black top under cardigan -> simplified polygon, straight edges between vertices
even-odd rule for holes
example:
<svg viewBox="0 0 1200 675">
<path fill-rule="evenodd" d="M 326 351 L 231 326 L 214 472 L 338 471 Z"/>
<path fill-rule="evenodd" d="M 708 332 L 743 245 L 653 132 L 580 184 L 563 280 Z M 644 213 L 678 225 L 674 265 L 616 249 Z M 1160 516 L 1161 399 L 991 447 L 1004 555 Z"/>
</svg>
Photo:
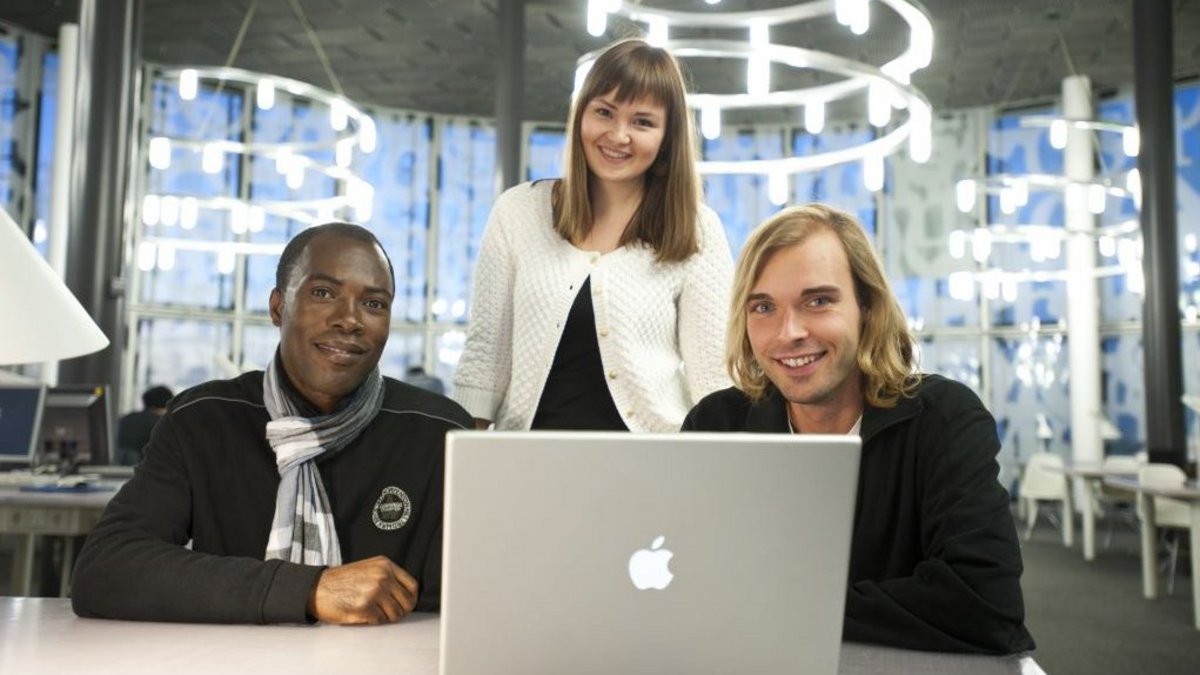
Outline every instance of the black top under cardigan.
<svg viewBox="0 0 1200 675">
<path fill-rule="evenodd" d="M 583 430 L 628 430 L 615 405 L 607 385 L 596 332 L 595 317 L 592 303 L 589 277 L 582 286 L 570 310 L 553 362 L 531 425 L 531 429 Z"/>
</svg>

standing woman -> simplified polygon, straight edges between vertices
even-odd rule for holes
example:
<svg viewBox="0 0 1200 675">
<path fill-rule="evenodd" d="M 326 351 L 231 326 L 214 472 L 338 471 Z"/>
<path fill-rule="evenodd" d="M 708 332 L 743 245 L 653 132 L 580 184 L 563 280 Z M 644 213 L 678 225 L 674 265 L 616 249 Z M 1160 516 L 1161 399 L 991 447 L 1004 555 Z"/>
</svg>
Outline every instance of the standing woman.
<svg viewBox="0 0 1200 675">
<path fill-rule="evenodd" d="M 564 179 L 521 184 L 500 195 L 491 212 L 477 266 L 471 313 L 465 348 L 454 377 L 455 397 L 483 428 L 491 421 L 501 430 L 570 429 L 677 431 L 690 407 L 708 393 L 729 386 L 721 355 L 733 265 L 723 229 L 714 211 L 702 205 L 695 163 L 695 144 L 680 66 L 669 52 L 635 39 L 616 43 L 597 59 L 572 104 Z"/>
</svg>

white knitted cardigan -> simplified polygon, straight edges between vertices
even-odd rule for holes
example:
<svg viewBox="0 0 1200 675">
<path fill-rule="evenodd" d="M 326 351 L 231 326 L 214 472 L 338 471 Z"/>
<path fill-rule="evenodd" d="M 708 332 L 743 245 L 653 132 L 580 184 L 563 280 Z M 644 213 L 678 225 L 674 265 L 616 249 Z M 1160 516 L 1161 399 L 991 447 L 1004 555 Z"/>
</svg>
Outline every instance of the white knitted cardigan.
<svg viewBox="0 0 1200 675">
<path fill-rule="evenodd" d="M 552 227 L 551 198 L 552 180 L 512 187 L 498 198 L 489 217 L 475 273 L 473 297 L 465 347 L 454 377 L 454 398 L 474 417 L 495 421 L 497 430 L 525 430 L 531 425 L 574 299 L 589 275 L 600 353 L 609 392 L 626 425 L 633 431 L 676 432 L 690 408 L 708 393 L 731 385 L 722 363 L 733 264 L 724 232 L 716 213 L 703 205 L 700 210 L 699 252 L 683 262 L 658 264 L 649 245 L 630 244 L 603 255 L 578 249 L 558 235 Z"/>
</svg>

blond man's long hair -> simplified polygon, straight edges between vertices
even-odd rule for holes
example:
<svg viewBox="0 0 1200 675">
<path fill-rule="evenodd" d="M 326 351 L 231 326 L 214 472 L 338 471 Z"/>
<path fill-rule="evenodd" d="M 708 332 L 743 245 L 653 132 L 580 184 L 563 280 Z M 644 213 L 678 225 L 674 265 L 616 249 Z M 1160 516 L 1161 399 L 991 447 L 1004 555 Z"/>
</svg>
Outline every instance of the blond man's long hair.
<svg viewBox="0 0 1200 675">
<path fill-rule="evenodd" d="M 813 203 L 784 210 L 762 224 L 751 234 L 740 255 L 735 274 L 727 339 L 726 364 L 732 381 L 754 401 L 763 398 L 770 383 L 754 356 L 747 330 L 748 298 L 768 261 L 779 250 L 805 242 L 814 232 L 829 231 L 836 235 L 847 255 L 862 320 L 857 358 L 866 402 L 873 407 L 890 408 L 902 397 L 911 395 L 920 381 L 916 369 L 914 341 L 905 317 L 891 290 L 881 264 L 862 226 L 849 214 L 821 204 Z"/>
<path fill-rule="evenodd" d="M 574 99 L 568 126 L 564 178 L 553 186 L 553 227 L 566 240 L 575 243 L 585 240 L 593 227 L 594 219 L 589 192 L 589 172 L 582 143 L 582 118 L 588 104 L 596 97 L 611 94 L 621 103 L 645 99 L 663 106 L 665 110 L 664 138 L 657 158 L 644 175 L 645 187 L 642 201 L 620 239 L 619 246 L 640 240 L 652 247 L 659 262 L 684 261 L 699 250 L 698 219 L 700 192 L 696 168 L 696 141 L 687 105 L 684 77 L 677 61 L 668 51 L 652 46 L 640 39 L 628 39 L 616 43 L 598 57 Z"/>
</svg>

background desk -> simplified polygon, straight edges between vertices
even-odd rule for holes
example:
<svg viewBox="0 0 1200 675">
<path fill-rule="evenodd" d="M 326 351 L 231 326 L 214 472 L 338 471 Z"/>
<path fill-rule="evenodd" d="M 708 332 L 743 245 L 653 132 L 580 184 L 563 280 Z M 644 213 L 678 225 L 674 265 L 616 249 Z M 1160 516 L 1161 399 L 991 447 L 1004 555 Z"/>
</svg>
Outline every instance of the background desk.
<svg viewBox="0 0 1200 675">
<path fill-rule="evenodd" d="M 33 536 L 44 535 L 71 538 L 86 535 L 95 525 L 120 483 L 104 486 L 110 488 L 102 491 L 76 493 L 68 492 L 29 492 L 10 486 L 0 487 L 0 534 L 14 534 L 19 536 L 13 568 L 12 588 L 15 595 L 29 595 L 33 569 Z M 72 541 L 67 541 L 64 550 L 60 581 L 60 595 L 65 597 L 69 588 L 69 578 L 73 563 L 74 547 Z"/>
<path fill-rule="evenodd" d="M 75 617 L 66 599 L 26 598 L 0 598 L 0 673 L 119 673 L 123 675 L 256 672 L 289 674 L 348 672 L 368 673 L 385 672 L 407 675 L 436 675 L 438 669 L 440 616 L 418 613 L 398 624 L 371 627 L 311 626 L 238 626 L 105 621 Z M 1043 672 L 1030 657 L 994 657 L 923 653 L 848 643 L 841 648 L 841 675 L 905 674 L 960 675 L 1038 675 Z"/>
<path fill-rule="evenodd" d="M 1144 595 L 1148 600 L 1158 597 L 1158 577 L 1156 547 L 1156 529 L 1153 497 L 1157 496 L 1178 499 L 1189 503 L 1191 516 L 1190 547 L 1194 618 L 1195 627 L 1200 631 L 1200 486 L 1194 480 L 1177 487 L 1149 486 L 1141 484 L 1137 478 L 1110 477 L 1104 480 L 1107 485 L 1136 492 L 1139 512 L 1143 515 L 1141 538 Z"/>
</svg>

